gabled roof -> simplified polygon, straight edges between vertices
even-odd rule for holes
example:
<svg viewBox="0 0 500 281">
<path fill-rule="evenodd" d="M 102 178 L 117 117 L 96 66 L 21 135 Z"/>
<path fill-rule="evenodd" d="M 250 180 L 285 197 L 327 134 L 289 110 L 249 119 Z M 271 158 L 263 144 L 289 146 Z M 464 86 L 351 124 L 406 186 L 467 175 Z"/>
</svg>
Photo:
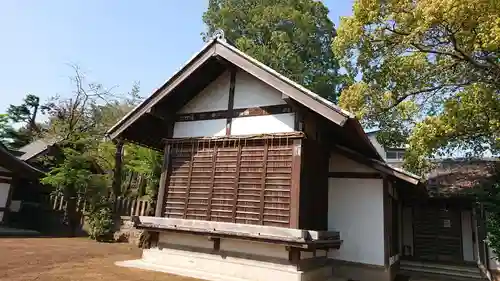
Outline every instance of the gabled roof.
<svg viewBox="0 0 500 281">
<path fill-rule="evenodd" d="M 337 151 L 347 157 L 364 164 L 386 175 L 392 176 L 399 179 L 414 185 L 417 185 L 421 183 L 421 178 L 417 175 L 397 167 L 392 166 L 385 162 L 377 159 L 369 158 L 360 154 L 357 152 L 345 147 L 337 145 L 336 147 Z"/>
<path fill-rule="evenodd" d="M 144 117 L 151 113 L 153 107 L 162 104 L 167 109 L 169 103 L 180 103 L 185 102 L 189 94 L 201 89 L 222 72 L 222 68 L 227 67 L 227 63 L 234 65 L 274 88 L 298 103 L 322 116 L 336 125 L 352 132 L 362 149 L 364 154 L 379 159 L 380 157 L 363 130 L 360 124 L 352 113 L 346 111 L 295 82 L 290 80 L 264 64 L 249 56 L 222 40 L 215 38 L 207 44 L 161 87 L 109 129 L 107 133 L 110 138 L 123 138 L 133 141 L 140 142 L 129 138 L 133 130 L 135 135 L 141 135 L 137 131 L 142 127 L 150 126 L 148 132 L 150 140 L 153 138 L 160 139 L 164 136 L 158 127 L 165 126 L 160 120 L 152 118 L 145 121 Z M 196 89 L 192 84 L 201 83 Z M 148 142 L 143 135 L 143 143 Z M 204 84 L 199 81 L 207 80 Z M 154 146 L 153 141 L 149 146 Z M 169 110 L 174 110 L 171 106 Z M 131 127 L 136 124 L 135 128 Z"/>
<path fill-rule="evenodd" d="M 55 144 L 56 140 L 49 138 L 42 138 L 44 139 L 39 139 L 32 142 L 20 148 L 19 151 L 23 153 L 19 158 L 20 159 L 24 161 L 27 161 L 41 154 L 47 150 L 51 145 Z"/>
<path fill-rule="evenodd" d="M 7 147 L 0 142 L 0 165 L 6 169 L 24 178 L 34 179 L 38 178 L 44 174 L 44 172 L 23 161 L 19 159 L 10 152 Z"/>
</svg>

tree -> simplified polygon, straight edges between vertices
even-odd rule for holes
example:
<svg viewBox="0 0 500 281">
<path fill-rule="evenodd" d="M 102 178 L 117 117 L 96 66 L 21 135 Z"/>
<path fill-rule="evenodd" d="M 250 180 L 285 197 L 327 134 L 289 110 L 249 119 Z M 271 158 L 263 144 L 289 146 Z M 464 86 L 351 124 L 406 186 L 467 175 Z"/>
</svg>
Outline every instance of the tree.
<svg viewBox="0 0 500 281">
<path fill-rule="evenodd" d="M 6 145 L 10 145 L 12 141 L 12 131 L 14 131 L 7 114 L 0 114 L 0 142 L 1 142 Z"/>
<path fill-rule="evenodd" d="M 20 123 L 21 127 L 17 130 L 13 129 L 9 131 L 9 136 L 11 140 L 10 146 L 14 148 L 19 148 L 31 142 L 36 139 L 41 132 L 41 126 L 36 122 L 40 109 L 41 109 L 39 97 L 28 93 L 24 99 L 22 105 L 10 105 L 7 110 L 7 114 L 10 120 L 15 123 Z"/>
<path fill-rule="evenodd" d="M 306 0 L 271 0 L 267 1 L 247 0 L 210 0 L 208 9 L 202 17 L 207 26 L 207 32 L 203 34 L 205 40 L 208 40 L 217 29 L 222 29 L 225 33 L 225 38 L 236 47 L 291 79 L 311 89 L 321 96 L 336 100 L 338 92 L 343 82 L 343 76 L 338 73 L 339 66 L 337 61 L 334 57 L 330 45 L 335 35 L 334 25 L 328 17 L 328 10 L 320 1 Z"/>
<path fill-rule="evenodd" d="M 85 77 L 77 66 L 72 66 L 75 73 L 71 80 L 74 84 L 74 91 L 66 98 L 55 96 L 46 107 L 49 120 L 44 136 L 57 140 L 57 147 L 61 149 L 59 154 L 48 158 L 47 163 L 52 167 L 49 173 L 42 179 L 43 183 L 55 186 L 55 192 L 62 194 L 67 203 L 65 209 L 65 217 L 73 235 L 79 222 L 76 210 L 78 201 L 85 201 L 90 204 L 90 216 L 95 214 L 96 218 L 90 218 L 91 223 L 98 231 L 103 231 L 103 226 L 110 227 L 109 223 L 99 223 L 99 221 L 109 222 L 111 218 L 106 218 L 102 215 L 112 215 L 108 212 L 102 212 L 98 210 L 107 200 L 109 194 L 110 178 L 109 174 L 101 172 L 106 160 L 113 156 L 103 154 L 102 145 L 109 142 L 105 138 L 105 133 L 110 123 L 115 122 L 125 114 L 122 110 L 130 107 L 121 105 L 129 101 L 128 96 L 117 96 L 100 84 L 86 82 Z M 99 233 L 91 231 L 92 237 L 100 237 Z"/>
<path fill-rule="evenodd" d="M 410 1 L 390 0 L 386 1 L 368 0 L 358 0 L 354 3 L 352 16 L 342 18 L 333 47 L 334 52 L 342 58 L 341 62 L 352 78 L 361 77 L 360 81 L 344 90 L 339 100 L 340 106 L 357 113 L 367 127 L 377 127 L 383 130 L 379 140 L 386 145 L 408 142 L 409 148 L 405 158 L 405 166 L 419 173 L 423 173 L 430 167 L 428 159 L 437 155 L 449 155 L 457 151 L 477 156 L 487 150 L 497 153 L 500 148 L 500 2 L 485 0 L 426 0 Z"/>
</svg>

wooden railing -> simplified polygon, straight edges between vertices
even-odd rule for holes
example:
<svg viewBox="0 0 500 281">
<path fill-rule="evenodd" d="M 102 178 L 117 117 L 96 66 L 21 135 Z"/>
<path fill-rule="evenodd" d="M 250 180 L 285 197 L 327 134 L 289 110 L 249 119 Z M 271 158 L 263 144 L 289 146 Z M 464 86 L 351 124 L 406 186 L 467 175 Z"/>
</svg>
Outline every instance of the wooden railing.
<svg viewBox="0 0 500 281">
<path fill-rule="evenodd" d="M 145 199 L 129 198 L 125 198 L 119 197 L 115 202 L 112 208 L 115 215 L 124 216 L 147 216 L 152 208 L 150 201 Z M 51 195 L 45 200 L 44 204 L 46 208 L 56 211 L 63 211 L 66 205 L 66 201 L 62 195 Z M 79 201 L 77 205 L 77 212 L 85 212 L 87 205 L 84 201 Z"/>
</svg>

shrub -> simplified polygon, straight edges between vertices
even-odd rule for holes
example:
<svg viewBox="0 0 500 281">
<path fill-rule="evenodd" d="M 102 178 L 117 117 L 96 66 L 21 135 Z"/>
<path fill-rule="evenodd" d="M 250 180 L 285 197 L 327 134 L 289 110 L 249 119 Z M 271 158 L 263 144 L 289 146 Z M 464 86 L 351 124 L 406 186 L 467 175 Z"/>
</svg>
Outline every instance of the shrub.
<svg viewBox="0 0 500 281">
<path fill-rule="evenodd" d="M 97 204 L 91 207 L 91 211 L 87 212 L 86 217 L 89 228 L 89 237 L 97 241 L 111 241 L 113 235 L 114 225 L 113 214 L 110 202 L 105 202 L 103 203 Z"/>
</svg>

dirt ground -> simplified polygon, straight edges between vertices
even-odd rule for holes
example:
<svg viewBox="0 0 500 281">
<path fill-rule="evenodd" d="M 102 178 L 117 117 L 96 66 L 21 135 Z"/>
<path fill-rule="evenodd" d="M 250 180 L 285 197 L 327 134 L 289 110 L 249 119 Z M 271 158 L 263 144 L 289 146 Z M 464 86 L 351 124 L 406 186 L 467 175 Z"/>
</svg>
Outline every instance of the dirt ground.
<svg viewBox="0 0 500 281">
<path fill-rule="evenodd" d="M 86 281 L 105 281 L 197 281 L 193 279 L 155 272 L 132 269 L 115 266 L 113 262 L 138 258 L 141 251 L 132 245 L 112 243 L 98 243 L 85 238 L 0 238 L 0 281 L 51 281 L 55 280 Z"/>
</svg>

